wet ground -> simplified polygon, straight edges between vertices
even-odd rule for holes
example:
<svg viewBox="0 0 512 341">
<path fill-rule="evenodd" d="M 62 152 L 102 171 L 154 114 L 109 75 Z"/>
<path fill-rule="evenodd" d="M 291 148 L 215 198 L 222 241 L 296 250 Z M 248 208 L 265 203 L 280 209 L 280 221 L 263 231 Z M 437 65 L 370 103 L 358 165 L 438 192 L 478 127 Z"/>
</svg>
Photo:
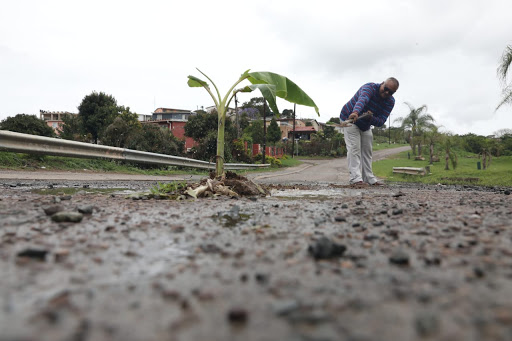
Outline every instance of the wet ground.
<svg viewBox="0 0 512 341">
<path fill-rule="evenodd" d="M 508 188 L 390 185 L 383 188 L 352 189 L 334 185 L 272 185 L 272 196 L 234 199 L 224 197 L 186 201 L 136 200 L 125 198 L 131 191 L 146 190 L 156 182 L 3 181 L 0 186 L 0 340 L 388 340 L 512 340 L 512 197 Z"/>
</svg>

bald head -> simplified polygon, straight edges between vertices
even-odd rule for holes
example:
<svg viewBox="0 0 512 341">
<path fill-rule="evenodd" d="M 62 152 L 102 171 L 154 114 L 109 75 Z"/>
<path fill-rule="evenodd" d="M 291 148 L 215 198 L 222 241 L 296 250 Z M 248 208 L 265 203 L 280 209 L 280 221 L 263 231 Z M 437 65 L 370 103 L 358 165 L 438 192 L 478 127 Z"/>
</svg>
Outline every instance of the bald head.
<svg viewBox="0 0 512 341">
<path fill-rule="evenodd" d="M 399 84 L 398 80 L 393 77 L 391 77 L 382 82 L 379 88 L 379 93 L 380 97 L 386 99 L 390 97 L 398 90 Z"/>
</svg>

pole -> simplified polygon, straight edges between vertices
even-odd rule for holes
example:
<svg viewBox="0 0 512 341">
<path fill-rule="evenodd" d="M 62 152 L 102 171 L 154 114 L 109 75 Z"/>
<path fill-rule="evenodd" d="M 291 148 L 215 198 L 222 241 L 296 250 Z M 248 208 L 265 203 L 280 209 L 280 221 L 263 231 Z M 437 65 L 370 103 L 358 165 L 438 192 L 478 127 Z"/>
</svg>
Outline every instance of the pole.
<svg viewBox="0 0 512 341">
<path fill-rule="evenodd" d="M 240 128 L 239 115 L 237 107 L 238 102 L 237 99 L 236 92 L 235 94 L 235 105 L 236 123 L 237 137 L 239 140 L 240 136 Z"/>
<path fill-rule="evenodd" d="M 295 148 L 295 136 L 296 116 L 295 114 L 296 104 L 294 104 L 293 117 L 293 122 L 292 139 L 292 158 L 294 158 Z"/>
<path fill-rule="evenodd" d="M 265 164 L 265 158 L 266 140 L 266 101 L 264 98 L 263 116 L 263 125 L 264 123 L 263 130 L 263 145 L 262 160 L 262 164 Z"/>
</svg>

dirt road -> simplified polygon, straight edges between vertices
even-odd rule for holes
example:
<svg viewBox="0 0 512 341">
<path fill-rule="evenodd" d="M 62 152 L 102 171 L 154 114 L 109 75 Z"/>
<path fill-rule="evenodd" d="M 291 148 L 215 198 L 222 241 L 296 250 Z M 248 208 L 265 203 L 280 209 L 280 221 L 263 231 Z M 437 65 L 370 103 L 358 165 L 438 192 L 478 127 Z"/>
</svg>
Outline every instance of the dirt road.
<svg viewBox="0 0 512 341">
<path fill-rule="evenodd" d="M 166 340 L 177 341 L 200 340 L 360 340 L 510 340 L 512 325 L 512 200 L 509 188 L 493 188 L 399 185 L 359 190 L 324 184 L 276 188 L 268 198 L 233 198 L 222 197 L 191 201 L 137 200 L 126 198 L 130 190 L 148 189 L 155 181 L 0 180 L 0 340 L 77 340 Z"/>
<path fill-rule="evenodd" d="M 348 184 L 349 178 L 347 162 L 345 157 L 340 159 L 310 160 L 305 161 L 302 165 L 281 171 L 264 174 L 249 174 L 248 176 L 257 182 L 264 183 L 327 183 Z M 379 150 L 374 152 L 373 160 L 378 161 L 387 157 L 410 149 L 410 147 L 407 146 L 390 149 Z"/>
<path fill-rule="evenodd" d="M 346 162 L 346 158 L 338 159 L 314 160 L 305 161 L 303 165 L 275 172 L 262 174 L 256 173 L 252 173 L 247 176 L 258 182 L 265 183 L 291 183 L 302 182 L 307 183 L 330 182 L 344 184 L 348 184 L 348 172 Z M 197 181 L 202 177 L 195 175 L 155 176 L 98 172 L 94 172 L 85 170 L 80 172 L 53 171 L 39 170 L 41 171 L 0 170 L 0 179 L 9 180 L 57 180 L 61 181 L 65 180 L 76 181 L 162 181 L 185 180 Z M 408 149 L 410 147 L 400 147 L 398 148 L 382 150 L 374 152 L 374 161 L 379 160 Z"/>
</svg>

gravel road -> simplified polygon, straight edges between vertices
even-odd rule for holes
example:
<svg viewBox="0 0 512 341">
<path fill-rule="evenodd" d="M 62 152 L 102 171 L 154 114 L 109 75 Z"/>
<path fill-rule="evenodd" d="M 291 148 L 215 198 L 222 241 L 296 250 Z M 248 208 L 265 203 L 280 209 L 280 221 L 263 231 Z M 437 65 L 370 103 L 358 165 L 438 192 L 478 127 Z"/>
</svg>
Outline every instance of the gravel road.
<svg viewBox="0 0 512 341">
<path fill-rule="evenodd" d="M 448 186 L 391 185 L 383 188 L 351 189 L 336 183 L 311 183 L 303 185 L 272 185 L 272 195 L 265 198 L 214 198 L 191 201 L 135 200 L 126 198 L 130 190 L 148 189 L 156 181 L 42 180 L 4 180 L 0 185 L 0 340 L 391 340 L 510 340 L 512 336 L 512 202 L 509 188 L 487 188 Z"/>
</svg>

